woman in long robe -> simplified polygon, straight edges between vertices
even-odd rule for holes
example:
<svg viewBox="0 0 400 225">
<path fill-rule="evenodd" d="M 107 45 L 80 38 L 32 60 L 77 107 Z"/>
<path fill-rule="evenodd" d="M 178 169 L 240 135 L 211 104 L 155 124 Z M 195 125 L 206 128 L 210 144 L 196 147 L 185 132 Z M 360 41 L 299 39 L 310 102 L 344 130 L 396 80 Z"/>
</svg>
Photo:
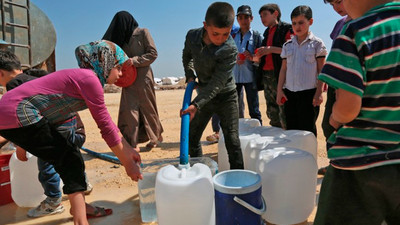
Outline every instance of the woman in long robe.
<svg viewBox="0 0 400 225">
<path fill-rule="evenodd" d="M 133 146 L 137 147 L 137 144 L 149 141 L 147 145 L 150 149 L 157 146 L 163 139 L 162 136 L 163 128 L 160 122 L 156 102 L 156 98 L 154 86 L 155 85 L 153 73 L 150 65 L 154 62 L 157 57 L 157 51 L 153 40 L 147 28 L 139 28 L 138 24 L 132 15 L 125 11 L 120 11 L 114 17 L 103 38 L 104 40 L 108 40 L 114 42 L 122 48 L 128 56 L 137 70 L 137 77 L 135 82 L 131 85 L 122 89 L 121 97 L 118 120 L 118 127 L 126 140 Z"/>
</svg>

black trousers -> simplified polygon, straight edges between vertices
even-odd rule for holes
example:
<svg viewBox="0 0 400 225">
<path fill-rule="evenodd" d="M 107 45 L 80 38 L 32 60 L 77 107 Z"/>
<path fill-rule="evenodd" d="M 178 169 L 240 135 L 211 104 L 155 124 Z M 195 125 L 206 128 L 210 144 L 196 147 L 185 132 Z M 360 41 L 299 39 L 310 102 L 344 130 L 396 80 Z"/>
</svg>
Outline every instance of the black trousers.
<svg viewBox="0 0 400 225">
<path fill-rule="evenodd" d="M 289 89 L 284 89 L 284 93 L 288 99 L 285 103 L 284 109 L 286 117 L 286 125 L 288 130 L 292 130 L 294 129 L 299 130 L 303 130 L 313 132 L 315 136 L 317 136 L 316 121 L 318 117 L 319 113 L 319 106 L 315 107 L 312 105 L 313 99 L 316 89 L 311 89 L 302 91 L 294 92 L 287 90 Z"/>
<path fill-rule="evenodd" d="M 395 164 L 391 165 L 385 165 L 363 170 L 342 170 L 329 166 L 322 182 L 317 211 L 314 223 L 316 225 L 381 225 L 384 220 L 389 225 L 396 225 L 400 224 L 400 193 L 399 189 L 400 185 L 400 164 Z"/>
<path fill-rule="evenodd" d="M 243 160 L 238 131 L 238 99 L 236 89 L 229 92 L 220 94 L 219 94 L 198 111 L 190 123 L 189 138 L 189 153 L 191 157 L 198 157 L 202 156 L 202 150 L 200 140 L 204 130 L 206 127 L 210 119 L 214 113 L 218 115 L 220 119 L 220 125 L 224 136 L 226 148 L 228 152 L 229 160 L 231 169 L 243 169 Z"/>
<path fill-rule="evenodd" d="M 63 136 L 48 122 L 46 118 L 44 118 L 37 123 L 24 127 L 12 129 L 0 130 L 0 135 L 16 144 L 32 154 L 53 165 L 56 171 L 60 176 L 64 183 L 63 191 L 65 194 L 69 194 L 86 190 L 86 185 L 84 171 L 85 169 L 84 162 L 77 146 L 73 144 Z"/>
</svg>

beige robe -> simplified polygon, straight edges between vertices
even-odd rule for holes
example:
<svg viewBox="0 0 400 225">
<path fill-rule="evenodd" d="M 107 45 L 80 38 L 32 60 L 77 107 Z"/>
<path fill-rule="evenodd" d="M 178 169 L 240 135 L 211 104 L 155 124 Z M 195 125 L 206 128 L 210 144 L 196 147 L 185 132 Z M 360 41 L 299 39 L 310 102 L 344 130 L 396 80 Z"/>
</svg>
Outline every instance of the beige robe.
<svg viewBox="0 0 400 225">
<path fill-rule="evenodd" d="M 131 85 L 122 89 L 121 97 L 118 120 L 118 126 L 125 139 L 134 147 L 139 143 L 150 141 L 154 143 L 162 139 L 163 128 L 160 122 L 156 102 L 156 97 L 154 87 L 154 76 L 150 64 L 154 62 L 157 57 L 157 51 L 153 40 L 147 28 L 136 28 L 133 33 L 130 39 L 129 44 L 125 44 L 122 48 L 129 57 L 133 59 L 133 63 L 137 70 L 137 77 L 135 82 Z"/>
</svg>

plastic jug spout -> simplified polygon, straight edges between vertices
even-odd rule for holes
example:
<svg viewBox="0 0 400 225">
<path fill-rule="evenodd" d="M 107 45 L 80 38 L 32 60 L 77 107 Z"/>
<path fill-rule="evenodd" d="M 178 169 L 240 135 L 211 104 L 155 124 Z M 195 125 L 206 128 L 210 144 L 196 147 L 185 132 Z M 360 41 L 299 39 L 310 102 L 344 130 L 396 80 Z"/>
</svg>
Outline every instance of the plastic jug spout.
<svg viewBox="0 0 400 225">
<path fill-rule="evenodd" d="M 190 168 L 190 164 L 188 163 L 186 164 L 179 164 L 178 167 L 179 170 L 185 169 L 189 169 Z"/>
</svg>

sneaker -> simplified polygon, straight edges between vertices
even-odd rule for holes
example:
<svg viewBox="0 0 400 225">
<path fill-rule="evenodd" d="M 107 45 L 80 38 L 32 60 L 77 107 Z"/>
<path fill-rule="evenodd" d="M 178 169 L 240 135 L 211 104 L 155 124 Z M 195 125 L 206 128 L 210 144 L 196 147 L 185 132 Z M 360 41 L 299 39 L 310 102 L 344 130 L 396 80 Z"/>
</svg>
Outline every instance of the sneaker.
<svg viewBox="0 0 400 225">
<path fill-rule="evenodd" d="M 27 214 L 30 217 L 37 218 L 35 217 L 40 217 L 48 215 L 58 214 L 63 212 L 65 210 L 62 204 L 54 205 L 54 206 L 46 201 L 46 199 L 40 203 L 40 205 L 35 208 L 30 209 Z"/>
<path fill-rule="evenodd" d="M 214 134 L 207 136 L 206 139 L 207 141 L 213 143 L 217 143 L 219 140 L 219 135 L 218 133 L 214 133 Z"/>
<path fill-rule="evenodd" d="M 92 183 L 87 182 L 87 188 L 84 192 L 84 195 L 88 195 L 92 192 L 93 188 L 94 187 L 90 184 Z"/>
</svg>

